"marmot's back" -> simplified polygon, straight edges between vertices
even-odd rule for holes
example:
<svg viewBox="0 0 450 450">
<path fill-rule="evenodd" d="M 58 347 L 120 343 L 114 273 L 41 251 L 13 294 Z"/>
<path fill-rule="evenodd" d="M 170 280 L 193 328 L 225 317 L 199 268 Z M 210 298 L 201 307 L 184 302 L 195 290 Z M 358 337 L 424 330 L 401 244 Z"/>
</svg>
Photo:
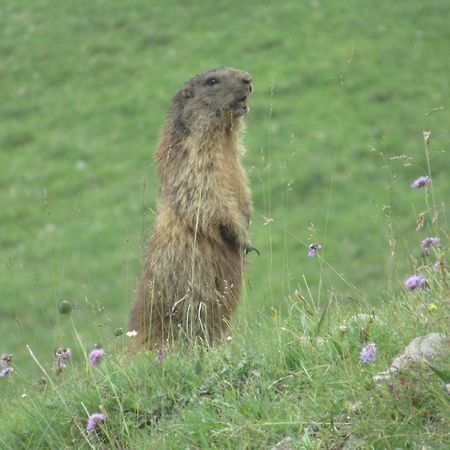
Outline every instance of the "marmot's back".
<svg viewBox="0 0 450 450">
<path fill-rule="evenodd" d="M 240 140 L 243 128 L 241 118 L 248 111 L 247 98 L 253 90 L 249 73 L 234 69 L 217 68 L 196 76 L 183 85 L 173 99 L 156 154 L 156 162 L 160 179 L 160 191 L 156 219 L 144 261 L 144 270 L 128 326 L 138 332 L 138 343 L 150 347 L 180 337 L 198 339 L 211 343 L 218 339 L 227 329 L 231 315 L 239 300 L 243 273 L 243 255 L 252 248 L 248 235 L 249 222 L 252 208 L 247 178 L 239 160 L 244 150 Z"/>
</svg>

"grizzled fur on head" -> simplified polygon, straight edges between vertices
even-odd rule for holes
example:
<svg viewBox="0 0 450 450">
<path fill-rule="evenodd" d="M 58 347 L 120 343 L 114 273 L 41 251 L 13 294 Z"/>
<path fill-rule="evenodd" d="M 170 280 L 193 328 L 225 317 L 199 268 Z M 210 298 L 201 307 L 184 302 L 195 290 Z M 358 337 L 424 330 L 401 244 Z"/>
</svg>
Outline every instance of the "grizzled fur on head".
<svg viewBox="0 0 450 450">
<path fill-rule="evenodd" d="M 198 130 L 202 126 L 210 130 L 222 126 L 228 127 L 238 118 L 248 112 L 247 99 L 252 91 L 251 75 L 247 72 L 231 68 L 219 67 L 197 75 L 185 83 L 173 98 L 170 110 L 170 116 L 173 121 L 174 128 L 178 130 L 184 129 L 187 133 L 194 128 Z"/>
</svg>

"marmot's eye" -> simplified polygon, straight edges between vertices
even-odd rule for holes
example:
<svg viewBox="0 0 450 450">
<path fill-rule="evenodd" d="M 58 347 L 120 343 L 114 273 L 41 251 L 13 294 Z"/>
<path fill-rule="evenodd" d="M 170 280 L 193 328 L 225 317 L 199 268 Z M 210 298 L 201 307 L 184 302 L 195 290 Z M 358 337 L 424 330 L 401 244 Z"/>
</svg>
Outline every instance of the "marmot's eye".
<svg viewBox="0 0 450 450">
<path fill-rule="evenodd" d="M 210 78 L 206 80 L 206 84 L 210 86 L 212 86 L 218 83 L 218 80 L 215 78 Z"/>
</svg>

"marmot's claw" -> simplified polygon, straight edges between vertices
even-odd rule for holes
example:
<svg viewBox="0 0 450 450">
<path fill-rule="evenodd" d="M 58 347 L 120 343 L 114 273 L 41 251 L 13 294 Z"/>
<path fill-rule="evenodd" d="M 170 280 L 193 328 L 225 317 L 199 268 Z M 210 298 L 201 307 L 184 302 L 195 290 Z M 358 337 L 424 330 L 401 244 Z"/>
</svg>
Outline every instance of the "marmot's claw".
<svg viewBox="0 0 450 450">
<path fill-rule="evenodd" d="M 252 245 L 250 244 L 248 244 L 245 249 L 245 254 L 247 255 L 249 252 L 254 251 L 256 252 L 259 257 L 260 255 L 260 253 L 258 249 Z"/>
</svg>

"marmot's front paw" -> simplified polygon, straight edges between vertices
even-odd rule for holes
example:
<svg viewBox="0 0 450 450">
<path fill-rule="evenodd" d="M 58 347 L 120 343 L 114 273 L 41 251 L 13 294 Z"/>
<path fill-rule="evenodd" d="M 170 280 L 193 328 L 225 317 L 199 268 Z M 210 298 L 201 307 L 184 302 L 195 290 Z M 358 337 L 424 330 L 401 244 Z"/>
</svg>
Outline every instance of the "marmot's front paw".
<svg viewBox="0 0 450 450">
<path fill-rule="evenodd" d="M 223 241 L 232 246 L 236 248 L 239 248 L 240 242 L 239 244 L 239 239 L 237 234 L 233 229 L 232 227 L 227 226 L 223 224 L 219 224 L 219 231 Z"/>
<path fill-rule="evenodd" d="M 260 254 L 259 250 L 250 243 L 247 243 L 244 249 L 245 249 L 245 254 L 247 255 L 249 252 L 254 251 L 260 256 Z"/>
</svg>

